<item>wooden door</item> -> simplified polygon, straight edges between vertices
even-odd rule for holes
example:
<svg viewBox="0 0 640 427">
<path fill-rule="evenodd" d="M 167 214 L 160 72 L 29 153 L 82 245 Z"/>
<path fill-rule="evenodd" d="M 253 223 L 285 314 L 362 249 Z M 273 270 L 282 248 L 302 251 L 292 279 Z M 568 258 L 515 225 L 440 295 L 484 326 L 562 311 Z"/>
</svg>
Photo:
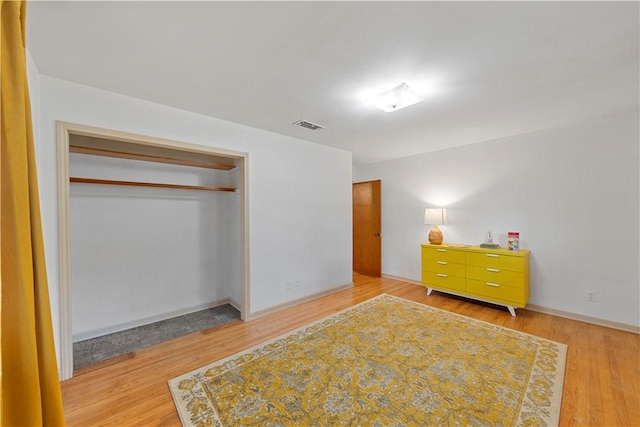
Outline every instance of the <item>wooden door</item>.
<svg viewBox="0 0 640 427">
<path fill-rule="evenodd" d="M 364 275 L 376 277 L 381 277 L 381 180 L 353 183 L 353 270 Z"/>
</svg>

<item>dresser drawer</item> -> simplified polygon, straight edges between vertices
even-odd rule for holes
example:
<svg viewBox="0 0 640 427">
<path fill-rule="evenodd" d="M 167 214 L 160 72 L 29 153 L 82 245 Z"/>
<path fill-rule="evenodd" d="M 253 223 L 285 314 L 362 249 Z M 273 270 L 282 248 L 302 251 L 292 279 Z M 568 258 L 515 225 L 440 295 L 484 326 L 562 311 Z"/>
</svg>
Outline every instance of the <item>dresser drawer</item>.
<svg viewBox="0 0 640 427">
<path fill-rule="evenodd" d="M 470 279 L 467 279 L 466 285 L 466 289 L 469 293 L 492 300 L 499 300 L 511 303 L 516 306 L 525 307 L 527 300 L 526 293 L 524 287 L 517 287 L 502 285 L 497 283 Z"/>
<path fill-rule="evenodd" d="M 422 255 L 423 266 L 426 261 L 432 260 L 437 261 L 441 261 L 464 264 L 465 262 L 465 252 L 458 250 L 452 250 L 445 247 L 441 248 L 434 248 L 431 247 L 427 248 L 423 248 Z"/>
<path fill-rule="evenodd" d="M 522 256 L 502 255 L 504 254 L 469 252 L 466 259 L 467 264 L 516 271 L 524 272 L 524 260 Z"/>
<path fill-rule="evenodd" d="M 482 267 L 474 265 L 467 265 L 466 270 L 467 278 L 501 284 L 502 285 L 506 285 L 522 287 L 524 280 L 524 274 L 521 272 L 506 270 L 500 268 L 488 267 Z"/>
<path fill-rule="evenodd" d="M 454 276 L 465 277 L 465 264 L 461 263 L 456 263 L 448 261 L 438 260 L 432 259 L 430 258 L 426 260 L 423 260 L 423 270 L 438 273 L 443 273 Z"/>
<path fill-rule="evenodd" d="M 440 273 L 425 271 L 423 271 L 422 276 L 422 282 L 429 287 L 440 288 L 446 289 L 454 291 L 465 291 L 465 278 L 457 276 Z"/>
</svg>

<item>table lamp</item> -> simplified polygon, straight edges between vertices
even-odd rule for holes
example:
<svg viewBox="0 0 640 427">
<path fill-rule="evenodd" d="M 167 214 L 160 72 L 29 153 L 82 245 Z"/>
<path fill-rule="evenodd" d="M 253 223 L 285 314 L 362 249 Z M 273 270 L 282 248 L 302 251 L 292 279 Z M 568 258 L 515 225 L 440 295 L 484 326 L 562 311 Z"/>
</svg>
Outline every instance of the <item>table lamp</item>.
<svg viewBox="0 0 640 427">
<path fill-rule="evenodd" d="M 445 212 L 444 208 L 425 208 L 424 223 L 428 225 L 433 225 L 428 235 L 430 244 L 438 245 L 442 244 L 443 240 L 443 235 L 441 231 L 437 225 L 441 225 L 445 223 Z"/>
</svg>

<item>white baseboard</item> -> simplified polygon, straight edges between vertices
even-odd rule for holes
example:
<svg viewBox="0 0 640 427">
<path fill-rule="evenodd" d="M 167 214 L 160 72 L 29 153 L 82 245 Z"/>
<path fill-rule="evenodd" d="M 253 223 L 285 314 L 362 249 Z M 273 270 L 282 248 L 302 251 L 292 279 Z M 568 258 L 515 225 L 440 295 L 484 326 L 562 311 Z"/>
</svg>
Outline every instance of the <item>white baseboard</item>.
<svg viewBox="0 0 640 427">
<path fill-rule="evenodd" d="M 596 325 L 638 334 L 640 334 L 640 326 L 632 325 L 608 320 L 564 311 L 545 307 L 533 304 L 528 304 L 525 309 L 546 314 L 583 322 Z"/>
<path fill-rule="evenodd" d="M 226 303 L 231 305 L 233 307 L 240 312 L 241 312 L 241 304 L 232 299 L 229 299 Z M 219 305 L 226 304 L 224 303 L 220 304 L 217 305 Z"/>
<path fill-rule="evenodd" d="M 564 311 L 533 304 L 529 304 L 524 308 L 527 310 L 547 314 L 578 321 L 633 333 L 640 334 L 640 326 L 622 323 L 594 317 Z M 426 286 L 422 283 L 415 280 L 391 275 L 387 275 L 383 274 L 383 277 L 402 281 L 422 286 Z"/>
<path fill-rule="evenodd" d="M 382 274 L 382 277 L 401 281 L 422 286 L 424 287 L 425 285 L 419 281 L 407 278 L 396 276 L 384 274 Z"/>
<path fill-rule="evenodd" d="M 349 289 L 353 288 L 353 283 L 348 283 L 350 284 L 343 285 L 324 291 L 310 295 L 297 299 L 281 304 L 251 313 L 251 321 L 267 315 L 278 312 L 285 309 L 328 295 L 332 294 Z"/>
<path fill-rule="evenodd" d="M 229 298 L 219 300 L 210 302 L 169 312 L 131 321 L 92 330 L 73 334 L 72 338 L 74 343 L 85 340 L 125 330 L 164 320 L 206 309 L 226 304 L 231 304 L 235 306 Z"/>
</svg>

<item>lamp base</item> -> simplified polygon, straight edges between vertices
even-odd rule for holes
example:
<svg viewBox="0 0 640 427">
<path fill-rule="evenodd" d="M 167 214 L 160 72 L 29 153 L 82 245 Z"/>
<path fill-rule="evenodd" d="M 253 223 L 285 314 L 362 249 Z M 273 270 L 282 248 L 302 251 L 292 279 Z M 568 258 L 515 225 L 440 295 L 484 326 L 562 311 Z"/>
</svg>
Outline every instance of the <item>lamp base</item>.
<svg viewBox="0 0 640 427">
<path fill-rule="evenodd" d="M 442 244 L 443 240 L 443 235 L 441 231 L 437 226 L 433 226 L 429 233 L 428 237 L 429 239 L 430 244 L 437 245 L 438 245 Z"/>
</svg>

